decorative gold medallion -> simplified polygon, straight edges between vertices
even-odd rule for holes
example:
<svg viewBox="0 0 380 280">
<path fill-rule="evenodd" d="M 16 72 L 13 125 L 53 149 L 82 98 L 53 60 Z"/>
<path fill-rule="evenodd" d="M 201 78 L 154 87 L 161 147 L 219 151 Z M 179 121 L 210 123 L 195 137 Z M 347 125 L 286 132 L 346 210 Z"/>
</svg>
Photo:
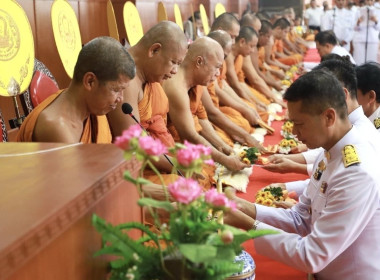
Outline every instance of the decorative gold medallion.
<svg viewBox="0 0 380 280">
<path fill-rule="evenodd" d="M 128 1 L 124 4 L 123 13 L 123 15 L 126 32 L 128 37 L 128 41 L 131 46 L 134 46 L 143 36 L 144 35 L 141 21 L 138 11 L 136 7 L 132 2 Z"/>
<path fill-rule="evenodd" d="M 51 13 L 51 17 L 54 37 L 59 54 L 65 70 L 68 76 L 72 78 L 79 53 L 82 47 L 81 37 L 78 23 L 75 12 L 69 3 L 65 0 L 55 0 L 52 6 Z"/>
<path fill-rule="evenodd" d="M 183 26 L 182 15 L 181 17 L 181 12 L 177 3 L 175 3 L 174 6 L 174 10 L 175 22 L 179 25 L 182 30 L 184 30 Z"/>
<path fill-rule="evenodd" d="M 328 186 L 327 182 L 323 181 L 320 188 L 320 192 L 323 194 L 325 194 L 326 190 Z"/>
<path fill-rule="evenodd" d="M 107 3 L 107 16 L 108 28 L 110 36 L 118 41 L 119 41 L 119 36 L 116 19 L 113 7 L 111 0 L 108 0 Z"/>
<path fill-rule="evenodd" d="M 200 7 L 199 7 L 201 19 L 204 31 L 205 36 L 206 35 L 208 34 L 210 29 L 208 21 L 208 17 L 204 6 L 203 4 L 200 4 Z"/>
<path fill-rule="evenodd" d="M 10 83 L 14 83 L 18 84 L 19 88 L 18 92 L 12 91 L 12 94 L 19 94 L 23 92 L 28 88 L 33 75 L 34 61 L 34 41 L 32 31 L 27 17 L 22 7 L 15 0 L 1 0 L 0 3 L 0 95 L 9 96 L 8 89 Z"/>
<path fill-rule="evenodd" d="M 374 121 L 374 124 L 376 129 L 380 128 L 380 118 L 376 118 Z"/>
<path fill-rule="evenodd" d="M 361 162 L 359 158 L 356 150 L 354 145 L 346 145 L 342 150 L 342 156 L 344 165 L 346 168 L 350 166 Z"/>
</svg>

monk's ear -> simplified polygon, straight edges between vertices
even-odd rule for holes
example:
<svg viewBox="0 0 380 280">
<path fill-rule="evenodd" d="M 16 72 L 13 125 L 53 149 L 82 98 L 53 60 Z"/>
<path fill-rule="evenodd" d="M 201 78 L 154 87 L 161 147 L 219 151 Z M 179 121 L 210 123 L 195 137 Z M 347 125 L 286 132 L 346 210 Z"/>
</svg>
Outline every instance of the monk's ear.
<svg viewBox="0 0 380 280">
<path fill-rule="evenodd" d="M 196 59 L 196 67 L 198 68 L 204 64 L 204 60 L 202 56 L 197 56 Z"/>
<path fill-rule="evenodd" d="M 85 89 L 89 91 L 93 89 L 95 85 L 98 81 L 97 78 L 95 74 L 91 72 L 88 72 L 84 74 L 82 81 L 82 83 Z"/>
<path fill-rule="evenodd" d="M 149 55 L 149 57 L 153 57 L 155 55 L 159 53 L 162 47 L 163 46 L 159 43 L 154 43 L 154 45 L 153 43 L 149 49 L 148 57 Z"/>
</svg>

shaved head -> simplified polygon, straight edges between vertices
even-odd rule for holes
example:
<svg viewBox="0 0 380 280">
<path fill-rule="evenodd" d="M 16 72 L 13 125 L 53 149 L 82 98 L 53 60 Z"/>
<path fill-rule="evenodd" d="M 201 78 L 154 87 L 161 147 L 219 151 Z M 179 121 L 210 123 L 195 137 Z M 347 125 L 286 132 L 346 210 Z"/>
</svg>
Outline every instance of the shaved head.
<svg viewBox="0 0 380 280">
<path fill-rule="evenodd" d="M 153 43 L 160 43 L 164 49 L 169 46 L 173 46 L 173 44 L 179 44 L 183 47 L 187 48 L 187 41 L 186 37 L 184 33 L 181 29 L 176 23 L 169 21 L 161 21 L 150 29 L 149 29 L 139 42 L 146 47 L 150 47 Z"/>
<path fill-rule="evenodd" d="M 231 37 L 226 31 L 222 30 L 217 30 L 210 32 L 207 36 L 213 39 L 219 43 L 222 47 L 224 51 L 230 45 L 232 45 L 232 41 Z"/>
<path fill-rule="evenodd" d="M 203 85 L 205 86 L 214 81 L 220 74 L 220 70 L 223 64 L 224 57 L 224 53 L 222 48 L 220 44 L 216 41 L 208 37 L 202 37 L 194 41 L 189 47 L 189 49 L 183 64 L 186 66 L 190 66 L 190 72 L 192 72 L 193 77 L 193 81 L 195 85 Z"/>
<path fill-rule="evenodd" d="M 220 44 L 214 40 L 210 38 L 206 37 L 201 37 L 203 38 L 199 38 L 192 43 L 189 47 L 188 52 L 186 59 L 189 57 L 193 60 L 195 58 L 199 56 L 203 57 L 207 59 L 211 57 L 223 56 L 223 50 Z"/>
</svg>

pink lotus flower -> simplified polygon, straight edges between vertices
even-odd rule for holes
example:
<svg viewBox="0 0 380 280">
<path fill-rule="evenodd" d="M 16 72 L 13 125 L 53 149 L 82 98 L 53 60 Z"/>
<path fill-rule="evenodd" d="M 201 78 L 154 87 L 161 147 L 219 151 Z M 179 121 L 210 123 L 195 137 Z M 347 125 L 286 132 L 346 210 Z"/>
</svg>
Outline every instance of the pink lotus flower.
<svg viewBox="0 0 380 280">
<path fill-rule="evenodd" d="M 196 199 L 201 195 L 202 191 L 202 190 L 197 181 L 181 177 L 178 180 L 168 186 L 169 193 L 172 195 L 175 200 L 181 203 L 188 204 Z"/>
<path fill-rule="evenodd" d="M 218 207 L 225 207 L 230 208 L 233 210 L 237 209 L 236 208 L 236 203 L 233 201 L 228 200 L 228 198 L 222 193 L 218 193 L 216 189 L 211 189 L 205 193 L 205 200 L 206 202 Z"/>
<path fill-rule="evenodd" d="M 198 144 L 199 145 L 195 145 L 185 140 L 184 144 L 187 148 L 179 149 L 177 152 L 177 159 L 179 164 L 185 167 L 187 167 L 191 165 L 194 161 L 202 157 L 203 156 L 207 156 L 211 154 L 211 148 Z"/>
<path fill-rule="evenodd" d="M 144 136 L 140 138 L 139 139 L 139 144 L 140 148 L 144 150 L 147 155 L 156 156 L 164 154 L 168 152 L 167 148 L 159 139 L 155 139 L 150 136 Z"/>
<path fill-rule="evenodd" d="M 121 136 L 116 137 L 114 144 L 118 146 L 120 148 L 124 150 L 130 149 L 129 148 L 129 143 L 132 138 L 137 138 L 141 136 L 142 132 L 142 131 L 141 127 L 138 124 L 130 126 L 127 130 L 124 130 Z"/>
</svg>

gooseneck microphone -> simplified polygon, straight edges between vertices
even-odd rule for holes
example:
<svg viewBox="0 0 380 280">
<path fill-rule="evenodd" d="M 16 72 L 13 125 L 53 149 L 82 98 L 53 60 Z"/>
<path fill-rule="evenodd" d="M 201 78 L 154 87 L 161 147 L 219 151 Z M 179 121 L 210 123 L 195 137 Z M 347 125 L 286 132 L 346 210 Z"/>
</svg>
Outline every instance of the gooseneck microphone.
<svg viewBox="0 0 380 280">
<path fill-rule="evenodd" d="M 131 116 L 132 118 L 142 129 L 144 131 L 149 135 L 148 131 L 146 131 L 146 130 L 136 118 L 132 113 L 133 109 L 131 105 L 128 103 L 123 103 L 122 105 L 122 109 L 123 113 Z M 167 161 L 173 166 L 174 166 L 172 162 L 166 154 L 163 154 Z M 184 177 L 184 176 L 179 169 L 177 172 L 180 176 Z"/>
</svg>

